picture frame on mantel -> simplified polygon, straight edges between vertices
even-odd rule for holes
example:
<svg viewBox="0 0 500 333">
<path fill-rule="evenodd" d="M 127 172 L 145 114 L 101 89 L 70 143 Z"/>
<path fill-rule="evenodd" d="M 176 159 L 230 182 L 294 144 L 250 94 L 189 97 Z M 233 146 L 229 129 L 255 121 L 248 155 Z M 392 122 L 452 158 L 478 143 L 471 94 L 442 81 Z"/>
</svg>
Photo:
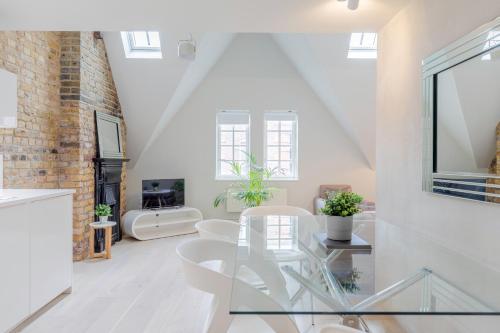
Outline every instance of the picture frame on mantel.
<svg viewBox="0 0 500 333">
<path fill-rule="evenodd" d="M 121 132 L 121 119 L 95 110 L 97 146 L 97 157 L 104 159 L 123 159 L 124 157 Z"/>
</svg>

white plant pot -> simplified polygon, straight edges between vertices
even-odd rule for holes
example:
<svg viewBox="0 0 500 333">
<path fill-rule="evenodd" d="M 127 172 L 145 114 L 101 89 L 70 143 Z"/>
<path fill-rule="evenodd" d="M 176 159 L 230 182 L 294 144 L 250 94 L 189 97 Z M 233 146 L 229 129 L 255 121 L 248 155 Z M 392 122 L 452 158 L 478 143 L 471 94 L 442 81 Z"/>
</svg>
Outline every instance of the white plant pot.
<svg viewBox="0 0 500 333">
<path fill-rule="evenodd" d="M 332 240 L 341 241 L 346 241 L 351 240 L 352 236 L 353 222 L 353 216 L 344 217 L 336 216 L 326 216 L 326 223 L 327 237 Z"/>
<path fill-rule="evenodd" d="M 100 223 L 106 223 L 108 220 L 108 216 L 99 216 L 99 219 Z"/>
</svg>

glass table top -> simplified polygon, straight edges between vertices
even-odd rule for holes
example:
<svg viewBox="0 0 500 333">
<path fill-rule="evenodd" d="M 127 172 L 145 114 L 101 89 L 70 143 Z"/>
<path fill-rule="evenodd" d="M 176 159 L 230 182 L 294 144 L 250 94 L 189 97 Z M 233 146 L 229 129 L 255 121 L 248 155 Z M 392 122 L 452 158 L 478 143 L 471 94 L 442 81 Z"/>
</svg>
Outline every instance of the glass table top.
<svg viewBox="0 0 500 333">
<path fill-rule="evenodd" d="M 467 290 L 452 283 L 444 276 L 424 265 L 407 268 L 408 272 L 403 275 L 394 274 L 397 278 L 391 277 L 391 258 L 384 253 L 378 253 L 374 235 L 375 217 L 369 214 L 361 214 L 354 217 L 354 233 L 372 245 L 372 250 L 327 250 L 319 239 L 325 231 L 325 216 L 285 216 L 241 217 L 241 227 L 235 259 L 233 284 L 231 292 L 230 314 L 295 314 L 384 315 L 388 314 L 437 315 L 500 315 L 500 307 L 473 296 Z M 406 247 L 389 252 L 391 257 L 398 256 L 400 251 L 410 255 L 417 243 L 413 242 Z"/>
</svg>

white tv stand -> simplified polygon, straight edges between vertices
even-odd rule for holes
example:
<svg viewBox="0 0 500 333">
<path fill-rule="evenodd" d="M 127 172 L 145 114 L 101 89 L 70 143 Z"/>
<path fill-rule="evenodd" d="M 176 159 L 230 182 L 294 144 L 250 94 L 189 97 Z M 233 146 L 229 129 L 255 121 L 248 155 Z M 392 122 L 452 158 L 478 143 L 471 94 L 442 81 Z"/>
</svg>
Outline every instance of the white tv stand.
<svg viewBox="0 0 500 333">
<path fill-rule="evenodd" d="M 135 210 L 129 211 L 124 215 L 123 228 L 124 233 L 139 240 L 146 240 L 192 233 L 196 232 L 194 224 L 203 219 L 202 214 L 198 209 L 187 207 L 175 208 L 153 210 Z"/>
</svg>

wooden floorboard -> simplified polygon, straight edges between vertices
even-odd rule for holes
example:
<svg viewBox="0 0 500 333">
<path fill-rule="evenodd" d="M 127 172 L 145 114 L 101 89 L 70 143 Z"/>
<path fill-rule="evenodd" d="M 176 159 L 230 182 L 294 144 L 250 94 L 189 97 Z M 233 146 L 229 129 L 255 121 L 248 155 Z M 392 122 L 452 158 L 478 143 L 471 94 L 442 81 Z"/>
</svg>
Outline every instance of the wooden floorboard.
<svg viewBox="0 0 500 333">
<path fill-rule="evenodd" d="M 197 237 L 195 234 L 141 242 L 126 238 L 112 247 L 113 260 L 90 260 L 75 263 L 73 292 L 53 303 L 36 318 L 19 327 L 18 332 L 35 333 L 143 333 L 201 333 L 210 302 L 210 296 L 186 285 L 175 250 L 176 246 L 182 242 Z M 247 332 L 260 333 L 268 331 L 255 317 L 237 318 L 231 329 L 231 333 L 240 333 Z M 308 324 L 310 317 L 302 317 L 297 319 L 308 333 L 319 332 L 319 327 L 327 321 L 336 321 L 336 318 L 317 318 L 319 325 L 314 328 Z M 400 333 L 399 329 L 392 329 L 390 333 Z M 375 333 L 389 332 L 377 329 Z"/>
</svg>

